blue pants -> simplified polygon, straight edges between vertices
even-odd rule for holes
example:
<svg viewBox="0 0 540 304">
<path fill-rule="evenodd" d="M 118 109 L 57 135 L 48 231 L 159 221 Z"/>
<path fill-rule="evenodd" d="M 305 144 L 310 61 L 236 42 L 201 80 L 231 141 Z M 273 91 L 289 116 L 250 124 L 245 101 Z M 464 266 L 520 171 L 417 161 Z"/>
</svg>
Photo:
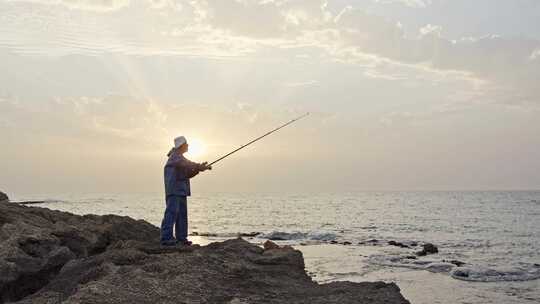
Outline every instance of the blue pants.
<svg viewBox="0 0 540 304">
<path fill-rule="evenodd" d="M 188 226 L 187 207 L 187 196 L 167 196 L 166 201 L 166 207 L 163 220 L 161 226 L 161 243 L 173 242 L 175 239 L 173 236 L 173 225 L 175 231 L 176 240 L 181 241 L 186 241 L 187 239 Z"/>
</svg>

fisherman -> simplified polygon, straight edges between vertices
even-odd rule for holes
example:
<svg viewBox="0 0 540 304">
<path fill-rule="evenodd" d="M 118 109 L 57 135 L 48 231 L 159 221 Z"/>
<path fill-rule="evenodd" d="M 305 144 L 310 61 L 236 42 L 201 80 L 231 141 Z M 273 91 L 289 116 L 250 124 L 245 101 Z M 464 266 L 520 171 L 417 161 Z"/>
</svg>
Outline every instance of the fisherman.
<svg viewBox="0 0 540 304">
<path fill-rule="evenodd" d="M 183 154 L 188 151 L 189 146 L 184 136 L 180 136 L 174 139 L 174 146 L 167 155 L 169 157 L 164 169 L 164 176 L 166 200 L 166 207 L 163 220 L 161 226 L 161 244 L 165 246 L 188 245 L 192 244 L 187 238 L 188 227 L 187 206 L 187 196 L 191 196 L 190 187 L 190 178 L 194 177 L 200 172 L 213 169 L 207 162 L 201 163 L 196 163 L 185 158 Z M 172 236 L 174 227 L 176 238 Z"/>
</svg>

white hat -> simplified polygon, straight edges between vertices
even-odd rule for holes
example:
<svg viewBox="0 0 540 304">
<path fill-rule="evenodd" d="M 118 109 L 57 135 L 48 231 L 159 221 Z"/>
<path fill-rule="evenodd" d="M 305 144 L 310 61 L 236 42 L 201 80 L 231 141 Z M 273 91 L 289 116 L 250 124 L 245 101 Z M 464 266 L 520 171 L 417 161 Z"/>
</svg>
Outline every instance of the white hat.
<svg viewBox="0 0 540 304">
<path fill-rule="evenodd" d="M 186 138 L 183 136 L 179 136 L 174 139 L 174 144 L 175 148 L 178 148 L 184 144 L 188 143 L 187 142 Z"/>
</svg>

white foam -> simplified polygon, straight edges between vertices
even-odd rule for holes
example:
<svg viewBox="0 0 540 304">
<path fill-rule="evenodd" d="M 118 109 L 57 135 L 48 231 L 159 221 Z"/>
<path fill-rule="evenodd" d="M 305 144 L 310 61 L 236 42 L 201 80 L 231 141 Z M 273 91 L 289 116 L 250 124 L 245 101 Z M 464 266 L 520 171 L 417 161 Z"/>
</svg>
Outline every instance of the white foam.
<svg viewBox="0 0 540 304">
<path fill-rule="evenodd" d="M 336 239 L 336 234 L 328 232 L 321 232 L 317 231 L 307 232 L 289 232 L 277 231 L 273 231 L 268 233 L 262 234 L 257 237 L 262 238 L 277 240 L 289 240 L 287 241 L 296 240 L 304 240 L 325 241 L 330 241 Z"/>
<path fill-rule="evenodd" d="M 467 281 L 482 282 L 490 282 L 513 281 L 526 281 L 540 279 L 540 267 L 533 265 L 529 267 L 517 268 L 501 268 L 497 269 L 478 267 L 457 267 L 451 272 L 451 276 L 456 279 Z"/>
<path fill-rule="evenodd" d="M 411 259 L 401 255 L 397 256 L 387 255 L 373 255 L 369 257 L 369 262 L 373 264 L 382 266 L 399 267 L 428 271 L 438 273 L 448 273 L 452 278 L 465 281 L 484 282 L 519 281 L 527 281 L 540 279 L 540 266 L 536 265 L 528 265 L 521 267 L 489 268 L 478 266 L 462 267 L 458 267 L 452 263 L 436 261 Z"/>
</svg>

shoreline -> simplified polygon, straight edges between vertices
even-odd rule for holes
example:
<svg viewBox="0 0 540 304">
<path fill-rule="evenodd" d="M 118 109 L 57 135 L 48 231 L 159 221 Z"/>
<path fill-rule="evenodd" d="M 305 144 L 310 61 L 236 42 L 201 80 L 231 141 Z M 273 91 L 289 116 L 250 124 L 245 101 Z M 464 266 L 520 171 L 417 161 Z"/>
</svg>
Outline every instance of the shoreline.
<svg viewBox="0 0 540 304">
<path fill-rule="evenodd" d="M 207 201 L 194 199 L 192 203 L 194 217 L 213 219 L 212 227 L 196 221 L 191 227 L 195 229 L 190 236 L 196 243 L 205 244 L 213 242 L 222 242 L 239 234 L 244 235 L 251 242 L 260 246 L 267 239 L 292 238 L 288 240 L 276 240 L 279 245 L 291 245 L 303 253 L 307 272 L 319 283 L 327 283 L 346 280 L 357 282 L 370 281 L 394 282 L 400 286 L 403 295 L 413 303 L 447 302 L 449 298 L 458 303 L 480 304 L 488 302 L 504 304 L 509 303 L 522 304 L 535 303 L 540 300 L 540 292 L 534 287 L 538 281 L 507 281 L 491 282 L 493 283 L 462 281 L 451 277 L 448 272 L 438 273 L 431 272 L 450 265 L 432 265 L 424 268 L 425 262 L 450 261 L 454 259 L 470 263 L 464 267 L 486 265 L 481 256 L 492 252 L 491 256 L 501 249 L 488 239 L 477 243 L 465 241 L 456 243 L 443 238 L 433 238 L 433 235 L 421 233 L 401 239 L 397 233 L 380 233 L 385 227 L 380 223 L 374 224 L 370 221 L 363 221 L 358 234 L 346 233 L 338 229 L 306 230 L 299 226 L 293 230 L 284 227 L 280 230 L 267 229 L 264 225 L 256 225 L 234 228 L 221 225 L 218 217 L 199 211 L 216 206 Z M 63 210 L 82 215 L 91 213 L 128 215 L 147 220 L 156 225 L 160 219 L 162 204 L 160 198 L 148 197 L 109 197 L 100 195 L 93 197 L 81 197 L 55 202 L 49 202 L 42 206 L 56 210 Z M 404 257 L 413 254 L 421 248 L 414 243 L 422 244 L 425 240 L 432 241 L 441 247 L 439 254 L 417 258 L 421 264 L 403 265 L 403 262 L 412 262 L 417 260 L 401 259 L 396 263 L 390 259 Z M 241 206 L 253 206 L 259 203 L 257 196 L 239 205 L 235 202 L 239 199 L 234 196 L 232 200 L 225 198 L 228 208 L 220 214 L 229 214 Z M 493 269 L 501 271 L 505 274 L 512 274 L 514 264 L 497 263 Z M 470 246 L 475 250 L 483 250 L 483 254 L 476 255 L 460 254 L 465 247 L 455 247 L 460 246 Z M 525 196 L 523 205 L 529 207 L 535 205 L 536 197 Z M 250 238 L 254 233 L 249 231 L 265 231 L 258 237 Z M 517 259 L 530 263 L 537 262 L 533 257 L 526 259 Z M 147 211 L 137 213 L 133 206 L 139 206 Z M 411 246 L 409 248 L 398 247 L 400 243 Z M 333 262 L 338 260 L 347 261 L 341 265 Z M 368 259 L 371 257 L 382 257 L 379 261 Z M 159 212 L 148 212 L 155 207 Z M 392 240 L 397 244 L 392 246 L 388 244 Z M 451 294 L 444 293 L 447 290 L 452 290 Z M 509 263 L 515 260 L 505 258 Z M 263 213 L 260 218 L 268 218 Z M 378 239 L 375 245 L 371 242 Z M 461 200 L 457 205 L 462 206 Z M 520 197 L 513 199 L 519 201 Z M 143 201 L 144 205 L 137 202 Z"/>
</svg>

